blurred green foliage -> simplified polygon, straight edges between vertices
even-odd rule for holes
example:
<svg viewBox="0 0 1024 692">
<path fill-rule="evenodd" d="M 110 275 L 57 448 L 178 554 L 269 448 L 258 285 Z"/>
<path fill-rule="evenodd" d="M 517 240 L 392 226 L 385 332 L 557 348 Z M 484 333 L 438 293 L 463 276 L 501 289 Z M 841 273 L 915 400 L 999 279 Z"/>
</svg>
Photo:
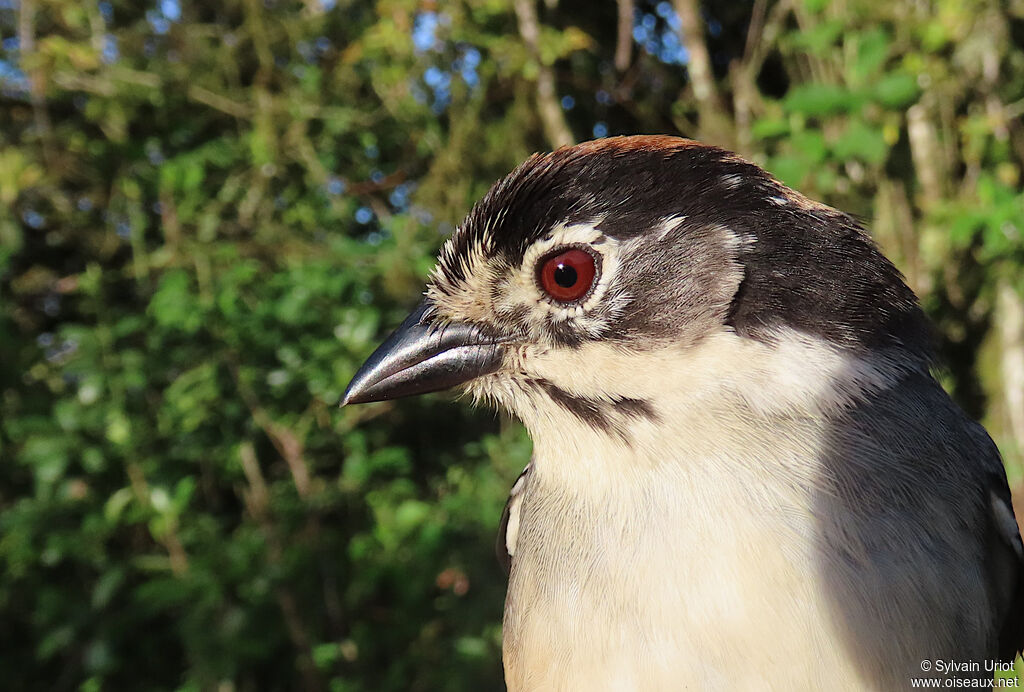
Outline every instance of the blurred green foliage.
<svg viewBox="0 0 1024 692">
<path fill-rule="evenodd" d="M 970 413 L 985 420 L 1007 458 L 1012 483 L 1020 488 L 1024 416 L 1024 198 L 1020 186 L 1024 151 L 1024 5 L 983 0 L 830 4 L 818 0 L 740 3 L 626 2 L 624 26 L 614 2 L 504 0 L 440 3 L 423 0 L 225 0 L 215 3 L 43 0 L 2 0 L 0 12 L 0 673 L 8 689 L 166 689 L 455 690 L 500 688 L 500 613 L 505 583 L 490 551 L 506 491 L 529 455 L 529 442 L 516 424 L 436 398 L 337 410 L 335 404 L 356 366 L 414 302 L 439 243 L 488 185 L 532 152 L 574 139 L 635 132 L 681 133 L 734 148 L 804 192 L 866 218 L 940 326 L 947 384 Z"/>
</svg>

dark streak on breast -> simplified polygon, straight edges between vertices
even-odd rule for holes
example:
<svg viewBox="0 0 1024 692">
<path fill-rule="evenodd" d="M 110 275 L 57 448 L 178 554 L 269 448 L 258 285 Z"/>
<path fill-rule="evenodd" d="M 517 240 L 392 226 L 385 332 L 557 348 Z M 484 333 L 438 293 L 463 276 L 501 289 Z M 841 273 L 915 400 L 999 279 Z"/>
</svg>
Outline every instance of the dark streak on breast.
<svg viewBox="0 0 1024 692">
<path fill-rule="evenodd" d="M 630 418 L 639 419 L 648 419 L 658 423 L 660 418 L 649 402 L 641 399 L 624 398 L 615 402 L 614 407 Z"/>
<path fill-rule="evenodd" d="M 541 386 L 552 401 L 593 428 L 609 432 L 613 430 L 614 426 L 613 422 L 603 409 L 603 402 L 572 395 L 545 380 Z"/>
<path fill-rule="evenodd" d="M 618 398 L 613 401 L 608 401 L 575 395 L 565 391 L 547 380 L 528 380 L 529 384 L 540 389 L 556 404 L 594 429 L 616 435 L 629 445 L 628 422 L 636 420 L 646 420 L 659 421 L 659 416 L 649 402 L 641 399 L 627 398 Z"/>
</svg>

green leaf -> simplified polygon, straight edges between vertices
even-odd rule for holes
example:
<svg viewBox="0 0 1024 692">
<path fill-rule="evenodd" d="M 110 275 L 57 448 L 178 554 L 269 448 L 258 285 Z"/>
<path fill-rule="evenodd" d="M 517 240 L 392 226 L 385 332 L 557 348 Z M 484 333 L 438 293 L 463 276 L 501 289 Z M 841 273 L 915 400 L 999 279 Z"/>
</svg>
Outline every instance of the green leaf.
<svg viewBox="0 0 1024 692">
<path fill-rule="evenodd" d="M 954 246 L 960 248 L 966 248 L 972 243 L 975 235 L 984 223 L 984 216 L 976 212 L 972 212 L 965 210 L 954 216 L 952 221 L 949 225 L 949 237 Z"/>
<path fill-rule="evenodd" d="M 800 48 L 815 55 L 824 55 L 830 53 L 843 32 L 845 25 L 843 21 L 836 19 L 817 23 L 795 35 L 794 44 Z"/>
<path fill-rule="evenodd" d="M 31 467 L 38 481 L 45 485 L 51 485 L 63 477 L 70 461 L 66 438 L 56 436 L 52 437 L 32 437 L 25 444 L 20 455 L 22 463 Z"/>
<path fill-rule="evenodd" d="M 162 278 L 158 288 L 150 301 L 147 312 L 153 317 L 160 326 L 181 330 L 191 334 L 197 332 L 202 323 L 202 314 L 196 297 L 191 291 L 191 282 L 188 274 L 181 270 L 167 272 Z"/>
<path fill-rule="evenodd" d="M 787 111 L 813 117 L 851 111 L 860 106 L 863 101 L 862 97 L 842 86 L 826 84 L 807 84 L 793 87 L 785 96 L 783 104 Z"/>
<path fill-rule="evenodd" d="M 908 105 L 916 100 L 920 91 L 915 77 L 908 74 L 899 73 L 883 76 L 873 88 L 873 98 L 885 106 L 891 108 L 898 108 Z"/>
<path fill-rule="evenodd" d="M 315 664 L 319 669 L 324 670 L 331 667 L 342 658 L 342 651 L 340 645 L 336 642 L 320 643 L 313 647 L 312 656 Z"/>
<path fill-rule="evenodd" d="M 771 159 L 768 163 L 767 169 L 783 183 L 792 187 L 800 187 L 809 170 L 810 166 L 805 159 L 793 156 L 779 156 Z"/>
<path fill-rule="evenodd" d="M 768 139 L 784 135 L 789 133 L 790 129 L 788 121 L 783 118 L 764 117 L 755 120 L 751 128 L 751 132 L 754 137 L 758 139 Z"/>
<path fill-rule="evenodd" d="M 39 642 L 36 648 L 36 656 L 41 660 L 46 660 L 70 646 L 74 638 L 74 629 L 68 625 L 64 625 L 46 633 Z"/>
<path fill-rule="evenodd" d="M 889 147 L 880 128 L 873 128 L 860 120 L 853 120 L 838 139 L 832 144 L 832 155 L 841 160 L 858 159 L 876 165 L 882 164 L 888 154 Z"/>
<path fill-rule="evenodd" d="M 125 571 L 120 567 L 115 567 L 102 575 L 93 588 L 91 602 L 93 608 L 99 610 L 105 608 L 111 601 L 117 591 L 125 581 Z"/>
<path fill-rule="evenodd" d="M 853 70 L 853 78 L 859 85 L 870 76 L 876 73 L 882 66 L 888 56 L 890 45 L 890 39 L 886 31 L 880 27 L 859 35 L 857 39 L 857 55 Z"/>
<path fill-rule="evenodd" d="M 817 164 L 822 162 L 826 158 L 827 150 L 824 135 L 818 130 L 805 130 L 794 134 L 789 139 L 791 144 L 800 157 L 812 164 Z"/>
<path fill-rule="evenodd" d="M 130 488 L 120 488 L 109 496 L 104 505 L 104 515 L 107 521 L 111 523 L 118 522 L 125 508 L 131 503 L 134 498 L 134 494 Z"/>
<path fill-rule="evenodd" d="M 456 642 L 456 650 L 460 656 L 467 658 L 476 659 L 482 658 L 488 654 L 488 644 L 486 640 L 480 637 L 461 637 Z"/>
</svg>

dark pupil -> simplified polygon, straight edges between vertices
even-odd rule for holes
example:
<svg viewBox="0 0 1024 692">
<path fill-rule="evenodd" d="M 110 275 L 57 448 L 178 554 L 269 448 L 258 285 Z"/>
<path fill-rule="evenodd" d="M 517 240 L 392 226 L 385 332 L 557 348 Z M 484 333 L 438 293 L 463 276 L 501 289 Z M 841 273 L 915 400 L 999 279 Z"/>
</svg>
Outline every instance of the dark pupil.
<svg viewBox="0 0 1024 692">
<path fill-rule="evenodd" d="M 554 274 L 554 279 L 557 284 L 564 288 L 570 288 L 576 284 L 578 277 L 576 270 L 572 267 L 565 264 L 559 264 L 556 268 Z"/>
</svg>

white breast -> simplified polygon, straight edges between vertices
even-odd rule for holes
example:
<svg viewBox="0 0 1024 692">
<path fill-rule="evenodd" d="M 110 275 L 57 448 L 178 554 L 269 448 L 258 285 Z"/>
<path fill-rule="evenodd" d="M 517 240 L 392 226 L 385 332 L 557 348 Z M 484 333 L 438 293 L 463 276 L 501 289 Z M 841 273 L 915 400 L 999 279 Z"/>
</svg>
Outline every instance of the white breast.
<svg viewBox="0 0 1024 692">
<path fill-rule="evenodd" d="M 810 492 L 804 487 L 768 478 L 757 468 L 738 469 L 723 459 L 689 459 L 685 464 L 667 463 L 642 475 L 624 474 L 614 493 L 585 495 L 567 491 L 543 473 L 545 452 L 537 449 L 535 475 L 525 493 L 506 609 L 505 646 L 507 681 L 511 690 L 622 689 L 626 690 L 689 689 L 863 689 L 855 673 L 836 655 L 827 604 L 817 589 Z M 792 448 L 771 451 L 795 464 L 806 450 Z"/>
<path fill-rule="evenodd" d="M 509 690 L 870 690 L 863 657 L 858 661 L 842 643 L 851 636 L 836 613 L 837 573 L 828 560 L 842 560 L 847 546 L 823 546 L 821 537 L 823 432 L 826 412 L 843 406 L 852 392 L 889 385 L 886 372 L 794 344 L 748 358 L 744 346 L 696 355 L 691 368 L 633 360 L 629 371 L 615 372 L 612 357 L 605 368 L 592 353 L 589 367 L 579 364 L 575 392 L 595 397 L 598 386 L 613 381 L 626 395 L 651 402 L 659 420 L 635 420 L 626 440 L 593 429 L 555 407 L 536 402 L 517 408 L 535 442 L 533 470 L 523 494 L 504 621 L 504 660 Z M 857 575 L 884 600 L 893 597 L 894 618 L 923 614 L 919 605 L 898 602 L 909 589 L 877 590 L 885 573 Z M 893 659 L 902 667 L 916 643 L 893 642 Z M 962 583 L 976 584 L 977 565 L 966 565 Z M 910 680 L 902 674 L 885 678 L 902 688 Z M 867 674 L 893 670 L 890 660 Z M 908 571 L 900 566 L 891 572 L 904 580 Z"/>
</svg>

